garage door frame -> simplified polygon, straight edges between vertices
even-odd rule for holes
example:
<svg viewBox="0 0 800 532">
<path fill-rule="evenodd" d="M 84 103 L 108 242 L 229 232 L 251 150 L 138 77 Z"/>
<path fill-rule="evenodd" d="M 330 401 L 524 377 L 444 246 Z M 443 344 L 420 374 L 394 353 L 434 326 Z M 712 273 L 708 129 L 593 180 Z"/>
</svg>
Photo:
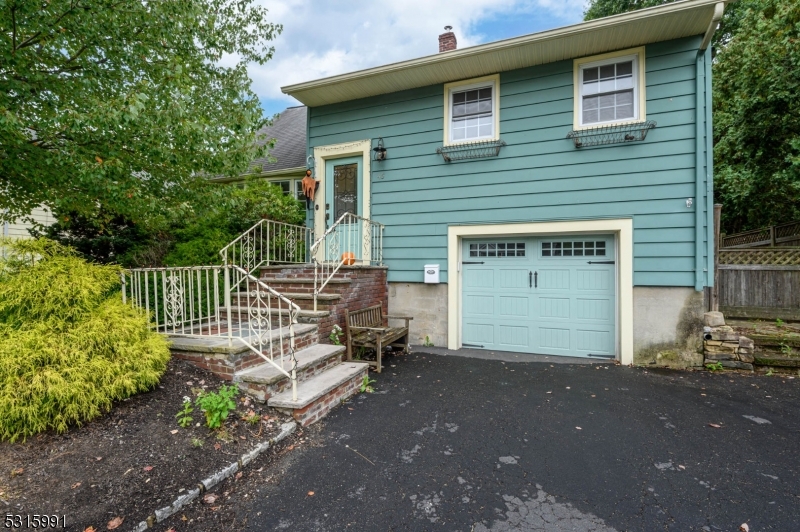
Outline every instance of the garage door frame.
<svg viewBox="0 0 800 532">
<path fill-rule="evenodd" d="M 633 283 L 633 219 L 611 219 L 547 222 L 535 222 L 475 225 L 456 225 L 448 227 L 448 349 L 459 349 L 462 345 L 462 272 L 461 263 L 463 238 L 497 238 L 527 236 L 532 237 L 557 236 L 569 234 L 613 234 L 616 240 L 617 260 L 616 276 L 617 292 L 616 296 L 617 358 L 622 364 L 629 365 L 633 363 L 633 329 L 632 325 L 633 305 L 632 291 Z"/>
</svg>

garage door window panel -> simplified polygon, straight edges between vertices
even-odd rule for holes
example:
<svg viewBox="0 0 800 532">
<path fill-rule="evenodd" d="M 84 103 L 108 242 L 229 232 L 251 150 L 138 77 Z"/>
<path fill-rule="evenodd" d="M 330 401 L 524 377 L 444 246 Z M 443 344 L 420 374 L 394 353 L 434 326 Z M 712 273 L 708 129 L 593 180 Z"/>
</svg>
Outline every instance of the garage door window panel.
<svg viewBox="0 0 800 532">
<path fill-rule="evenodd" d="M 584 241 L 565 241 L 543 242 L 541 246 L 541 256 L 545 258 L 548 257 L 565 257 L 606 256 L 606 241 Z"/>
<path fill-rule="evenodd" d="M 470 258 L 479 257 L 491 257 L 495 258 L 512 257 L 525 257 L 526 248 L 525 243 L 519 242 L 501 243 L 471 243 L 469 246 L 469 254 Z"/>
</svg>

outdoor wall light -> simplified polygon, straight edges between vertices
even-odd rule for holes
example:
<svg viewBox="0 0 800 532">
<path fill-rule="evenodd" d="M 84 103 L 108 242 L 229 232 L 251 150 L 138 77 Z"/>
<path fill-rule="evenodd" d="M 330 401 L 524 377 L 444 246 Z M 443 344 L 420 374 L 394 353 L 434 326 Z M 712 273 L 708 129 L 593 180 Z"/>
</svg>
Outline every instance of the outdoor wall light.
<svg viewBox="0 0 800 532">
<path fill-rule="evenodd" d="M 314 169 L 315 162 L 314 161 L 314 156 L 312 155 L 308 155 L 307 160 L 307 169 L 311 171 L 311 174 L 312 178 L 315 174 Z"/>
<path fill-rule="evenodd" d="M 373 155 L 373 160 L 377 161 L 381 161 L 385 160 L 387 155 L 387 151 L 384 146 L 382 138 L 378 138 L 377 146 L 373 150 L 374 154 Z"/>
</svg>

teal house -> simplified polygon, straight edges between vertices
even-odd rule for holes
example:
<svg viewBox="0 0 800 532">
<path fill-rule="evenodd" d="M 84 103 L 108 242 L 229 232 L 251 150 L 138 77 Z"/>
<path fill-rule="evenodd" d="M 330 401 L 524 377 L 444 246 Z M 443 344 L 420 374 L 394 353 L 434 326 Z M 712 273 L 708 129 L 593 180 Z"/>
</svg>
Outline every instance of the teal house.
<svg viewBox="0 0 800 532">
<path fill-rule="evenodd" d="M 451 30 L 439 36 L 439 54 L 285 87 L 283 91 L 308 106 L 307 149 L 319 185 L 310 220 L 319 236 L 346 211 L 383 224 L 382 263 L 388 266 L 389 313 L 412 315 L 412 342 L 422 343 L 426 337 L 437 346 L 617 360 L 624 364 L 653 362 L 690 365 L 702 360 L 697 353 L 707 290 L 713 283 L 711 53 L 709 45 L 726 4 L 715 0 L 688 0 L 459 50 Z"/>
</svg>

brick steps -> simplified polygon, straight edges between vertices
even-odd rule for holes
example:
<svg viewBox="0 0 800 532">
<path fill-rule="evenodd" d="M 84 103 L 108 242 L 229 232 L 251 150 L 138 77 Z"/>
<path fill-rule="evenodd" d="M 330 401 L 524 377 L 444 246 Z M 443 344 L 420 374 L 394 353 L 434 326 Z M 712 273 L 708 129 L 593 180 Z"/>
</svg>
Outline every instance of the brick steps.
<svg viewBox="0 0 800 532">
<path fill-rule="evenodd" d="M 357 362 L 346 362 L 337 365 L 297 385 L 298 401 L 292 401 L 292 391 L 290 387 L 283 392 L 270 398 L 267 403 L 271 407 L 290 415 L 303 426 L 307 426 L 322 418 L 336 406 L 348 398 L 357 393 L 364 377 L 368 371 L 368 364 Z"/>
<path fill-rule="evenodd" d="M 280 393 L 290 386 L 290 381 L 285 375 L 272 365 L 267 362 L 235 373 L 232 381 L 237 383 L 241 390 L 259 401 L 263 402 Z M 301 382 L 309 379 L 330 367 L 337 365 L 342 361 L 345 350 L 343 346 L 317 344 L 296 352 L 298 381 Z M 286 364 L 286 369 L 290 372 L 290 365 Z"/>
<path fill-rule="evenodd" d="M 174 357 L 190 361 L 198 366 L 209 370 L 227 380 L 232 380 L 235 373 L 264 363 L 264 359 L 237 338 L 233 339 L 230 345 L 227 336 L 211 336 L 207 337 L 170 337 L 170 349 Z M 319 344 L 318 331 L 318 326 L 313 324 L 296 324 L 295 329 L 295 351 Z M 283 347 L 283 353 L 289 353 L 290 340 L 288 327 L 273 330 L 273 338 L 271 344 L 272 352 L 277 356 Z M 268 346 L 264 351 L 269 356 L 270 350 Z"/>
</svg>

